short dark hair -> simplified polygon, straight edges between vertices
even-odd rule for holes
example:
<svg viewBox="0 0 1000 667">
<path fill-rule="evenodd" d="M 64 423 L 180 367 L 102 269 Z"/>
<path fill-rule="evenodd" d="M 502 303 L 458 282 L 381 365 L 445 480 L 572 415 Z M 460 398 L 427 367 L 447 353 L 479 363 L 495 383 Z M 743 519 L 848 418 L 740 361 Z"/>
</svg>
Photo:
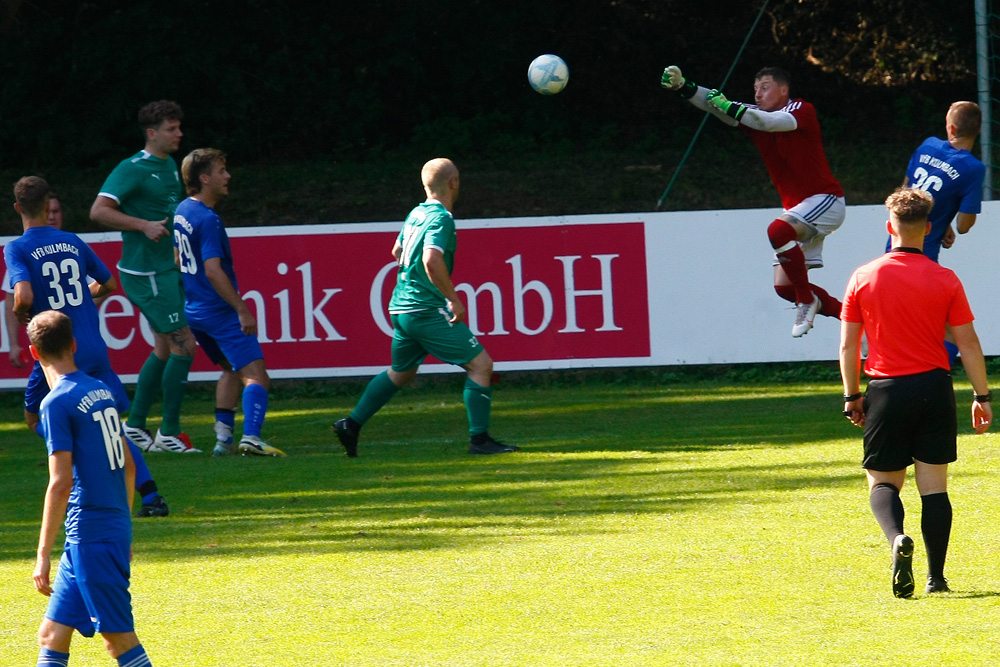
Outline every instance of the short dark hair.
<svg viewBox="0 0 1000 667">
<path fill-rule="evenodd" d="M 956 136 L 960 138 L 974 138 L 980 133 L 982 122 L 982 111 L 976 103 L 969 101 L 959 101 L 953 103 L 950 107 L 947 113 L 947 118 L 956 125 Z"/>
<path fill-rule="evenodd" d="M 34 346 L 40 357 L 48 359 L 56 359 L 61 357 L 72 348 L 73 338 L 73 331 L 72 320 L 65 314 L 59 311 L 49 310 L 37 314 L 32 318 L 27 327 L 27 331 L 30 342 Z"/>
<path fill-rule="evenodd" d="M 925 223 L 934 204 L 933 196 L 927 192 L 918 188 L 903 186 L 893 191 L 886 200 L 885 204 L 891 215 L 901 223 Z"/>
<path fill-rule="evenodd" d="M 181 167 L 182 178 L 188 195 L 198 194 L 203 189 L 199 177 L 203 174 L 209 174 L 216 162 L 226 163 L 226 154 L 216 148 L 203 148 L 194 150 L 183 159 Z"/>
<path fill-rule="evenodd" d="M 150 128 L 157 128 L 165 121 L 174 120 L 179 121 L 183 121 L 183 111 L 180 105 L 173 101 L 167 100 L 158 100 L 160 101 L 151 102 L 142 107 L 138 113 L 138 120 L 139 126 L 143 133 Z"/>
<path fill-rule="evenodd" d="M 791 81 L 791 75 L 787 70 L 777 67 L 764 67 L 755 74 L 755 81 L 769 75 L 777 84 L 790 87 Z"/>
<path fill-rule="evenodd" d="M 46 203 L 51 195 L 50 185 L 39 176 L 24 176 L 16 182 L 13 189 L 15 200 L 19 206 L 22 213 L 29 217 L 34 218 L 40 217 L 44 212 Z"/>
</svg>

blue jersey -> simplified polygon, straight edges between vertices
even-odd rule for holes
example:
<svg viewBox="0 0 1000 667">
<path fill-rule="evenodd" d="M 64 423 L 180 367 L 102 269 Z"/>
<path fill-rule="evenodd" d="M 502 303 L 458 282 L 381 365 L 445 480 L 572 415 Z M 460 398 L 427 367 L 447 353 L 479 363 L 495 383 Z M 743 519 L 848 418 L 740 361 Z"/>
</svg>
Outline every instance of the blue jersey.
<svg viewBox="0 0 1000 667">
<path fill-rule="evenodd" d="M 908 183 L 912 186 L 929 192 L 934 198 L 934 205 L 929 217 L 932 227 L 924 242 L 924 254 L 937 262 L 943 237 L 957 213 L 978 214 L 981 210 L 981 198 L 985 169 L 984 165 L 968 151 L 953 148 L 948 141 L 930 137 L 921 144 L 911 157 L 906 174 Z"/>
<path fill-rule="evenodd" d="M 185 316 L 194 322 L 203 321 L 234 312 L 233 308 L 221 297 L 209 280 L 204 270 L 204 260 L 219 258 L 223 270 L 238 293 L 237 282 L 229 239 L 224 226 L 214 209 L 195 199 L 189 197 L 178 205 L 174 219 L 174 244 L 178 251 L 185 294 Z"/>
<path fill-rule="evenodd" d="M 73 462 L 73 484 L 68 503 L 65 525 L 67 543 L 131 541 L 131 519 L 129 514 L 125 484 L 125 442 L 118 413 L 115 407 L 115 397 L 105 384 L 77 370 L 63 377 L 41 403 L 41 416 L 49 456 L 59 451 L 71 451 Z"/>
<path fill-rule="evenodd" d="M 106 344 L 101 335 L 98 314 L 88 286 L 88 276 L 102 285 L 112 277 L 105 265 L 77 235 L 48 226 L 28 228 L 22 236 L 8 243 L 4 248 L 4 258 L 10 274 L 10 292 L 17 282 L 29 281 L 33 292 L 31 315 L 50 309 L 61 311 L 72 319 L 77 348 L 75 359 L 77 367 L 87 372 L 96 372 L 110 367 Z"/>
</svg>

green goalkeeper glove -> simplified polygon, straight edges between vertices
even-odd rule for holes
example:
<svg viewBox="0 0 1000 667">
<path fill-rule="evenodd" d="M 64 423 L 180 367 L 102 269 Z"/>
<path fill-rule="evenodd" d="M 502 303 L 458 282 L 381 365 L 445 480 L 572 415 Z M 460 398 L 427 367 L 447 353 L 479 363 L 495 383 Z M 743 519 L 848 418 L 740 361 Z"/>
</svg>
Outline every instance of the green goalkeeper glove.
<svg viewBox="0 0 1000 667">
<path fill-rule="evenodd" d="M 661 86 L 677 93 L 684 99 L 690 99 L 697 91 L 697 84 L 684 78 L 679 67 L 675 66 L 668 66 L 664 71 L 661 77 Z"/>
<path fill-rule="evenodd" d="M 745 106 L 739 103 L 730 101 L 718 90 L 712 90 L 707 95 L 706 101 L 732 118 L 739 121 L 745 113 L 747 109 Z"/>
</svg>

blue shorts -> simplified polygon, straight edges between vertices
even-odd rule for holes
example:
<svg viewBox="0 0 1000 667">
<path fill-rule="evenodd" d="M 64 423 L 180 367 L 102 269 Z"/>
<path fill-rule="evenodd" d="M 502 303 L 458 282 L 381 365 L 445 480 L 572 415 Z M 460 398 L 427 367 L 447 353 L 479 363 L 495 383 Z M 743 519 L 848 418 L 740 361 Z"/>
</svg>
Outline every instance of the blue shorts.
<svg viewBox="0 0 1000 667">
<path fill-rule="evenodd" d="M 41 402 L 50 391 L 40 364 L 36 361 L 27 382 L 25 392 L 24 407 L 25 411 L 34 414 L 39 414 Z M 128 412 L 130 405 L 130 400 L 124 387 L 117 375 L 109 367 L 95 372 L 91 369 L 80 369 L 89 375 L 105 383 L 115 396 L 116 408 L 121 415 Z"/>
<path fill-rule="evenodd" d="M 264 358 L 257 336 L 243 333 L 238 316 L 234 310 L 228 313 L 211 319 L 196 320 L 189 318 L 190 327 L 198 343 L 213 363 L 221 366 L 223 360 L 228 361 L 233 370 L 237 371 L 252 362 Z"/>
<path fill-rule="evenodd" d="M 60 561 L 45 617 L 52 621 L 76 629 L 85 637 L 91 637 L 96 633 L 125 633 L 134 631 L 134 625 L 129 588 L 130 568 L 128 543 L 92 542 L 79 544 L 67 543 Z"/>
</svg>

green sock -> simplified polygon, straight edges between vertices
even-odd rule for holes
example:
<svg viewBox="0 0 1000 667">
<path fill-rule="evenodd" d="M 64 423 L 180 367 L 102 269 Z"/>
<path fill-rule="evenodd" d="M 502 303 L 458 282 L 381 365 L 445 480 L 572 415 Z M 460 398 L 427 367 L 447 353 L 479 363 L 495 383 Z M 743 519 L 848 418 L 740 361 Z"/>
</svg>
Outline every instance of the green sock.
<svg viewBox="0 0 1000 667">
<path fill-rule="evenodd" d="M 166 360 L 159 359 L 155 354 L 151 353 L 141 369 L 138 376 L 136 388 L 127 421 L 127 425 L 134 428 L 145 428 L 148 415 L 152 404 L 156 399 L 160 391 Z"/>
<path fill-rule="evenodd" d="M 463 397 L 468 416 L 470 436 L 486 433 L 490 425 L 492 388 L 480 385 L 467 378 L 464 386 Z"/>
<path fill-rule="evenodd" d="M 350 416 L 353 420 L 363 425 L 390 400 L 399 389 L 390 379 L 387 370 L 372 378 Z"/>
<path fill-rule="evenodd" d="M 162 378 L 163 400 L 163 413 L 160 431 L 163 435 L 178 435 L 181 431 L 179 419 L 182 401 L 186 388 L 188 374 L 193 361 L 193 357 L 185 357 L 171 354 L 164 369 Z"/>
</svg>

